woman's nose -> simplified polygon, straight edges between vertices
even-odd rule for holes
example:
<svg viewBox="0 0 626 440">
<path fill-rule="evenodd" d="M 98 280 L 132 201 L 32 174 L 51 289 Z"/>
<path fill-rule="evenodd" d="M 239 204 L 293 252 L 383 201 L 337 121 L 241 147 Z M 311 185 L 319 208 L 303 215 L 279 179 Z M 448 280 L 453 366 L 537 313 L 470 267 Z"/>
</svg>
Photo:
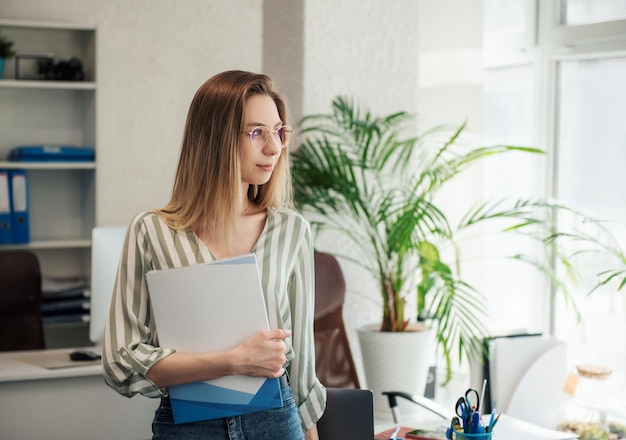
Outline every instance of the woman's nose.
<svg viewBox="0 0 626 440">
<path fill-rule="evenodd" d="M 264 152 L 267 154 L 272 154 L 272 155 L 281 153 L 282 147 L 282 141 L 280 137 L 277 133 L 271 133 L 267 142 L 264 148 Z"/>
</svg>

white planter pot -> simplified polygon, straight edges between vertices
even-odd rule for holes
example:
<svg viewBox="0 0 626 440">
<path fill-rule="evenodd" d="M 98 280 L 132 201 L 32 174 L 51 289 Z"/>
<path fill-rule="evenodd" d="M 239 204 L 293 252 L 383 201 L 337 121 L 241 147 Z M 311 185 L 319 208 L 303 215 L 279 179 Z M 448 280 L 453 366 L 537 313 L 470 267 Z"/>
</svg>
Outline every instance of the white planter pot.
<svg viewBox="0 0 626 440">
<path fill-rule="evenodd" d="M 426 327 L 419 331 L 397 332 L 379 332 L 379 325 L 368 325 L 357 330 L 360 345 L 367 388 L 374 392 L 374 410 L 377 421 L 385 422 L 394 420 L 388 403 L 387 396 L 382 395 L 382 391 L 402 391 L 411 394 L 423 395 L 427 379 L 429 367 L 433 359 L 433 344 L 431 338 L 431 333 Z M 402 421 L 407 422 L 418 419 L 418 406 L 403 399 L 398 400 Z"/>
</svg>

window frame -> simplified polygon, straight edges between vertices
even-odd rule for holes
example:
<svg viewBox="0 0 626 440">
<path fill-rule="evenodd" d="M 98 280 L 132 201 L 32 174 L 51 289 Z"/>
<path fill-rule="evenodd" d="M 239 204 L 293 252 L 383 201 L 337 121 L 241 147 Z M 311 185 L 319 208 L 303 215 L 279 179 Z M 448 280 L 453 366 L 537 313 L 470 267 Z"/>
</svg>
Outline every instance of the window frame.
<svg viewBox="0 0 626 440">
<path fill-rule="evenodd" d="M 528 27 L 524 33 L 503 38 L 503 35 L 485 36 L 483 57 L 485 70 L 528 65 L 533 65 L 535 86 L 534 101 L 534 122 L 533 137 L 535 145 L 545 146 L 546 150 L 545 166 L 539 168 L 537 177 L 541 182 L 538 192 L 539 197 L 558 198 L 559 154 L 558 123 L 559 117 L 557 104 L 559 97 L 558 93 L 559 67 L 560 63 L 572 60 L 589 60 L 625 56 L 626 52 L 626 18 L 608 21 L 569 25 L 561 23 L 563 2 L 541 2 L 537 0 L 529 0 Z M 536 296 L 528 299 L 539 305 L 537 321 L 528 324 L 542 328 L 547 334 L 554 334 L 556 314 L 556 294 L 553 290 L 549 298 L 540 298 Z"/>
</svg>

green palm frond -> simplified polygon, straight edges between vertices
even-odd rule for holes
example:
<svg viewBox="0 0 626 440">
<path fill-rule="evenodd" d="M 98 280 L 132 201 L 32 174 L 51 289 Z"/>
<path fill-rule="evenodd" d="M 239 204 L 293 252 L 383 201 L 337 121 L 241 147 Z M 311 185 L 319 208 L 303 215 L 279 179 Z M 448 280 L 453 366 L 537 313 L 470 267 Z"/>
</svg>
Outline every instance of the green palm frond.
<svg viewBox="0 0 626 440">
<path fill-rule="evenodd" d="M 404 331 L 407 323 L 404 313 L 407 295 L 416 294 L 416 316 L 435 322 L 436 337 L 450 374 L 453 347 L 458 345 L 459 353 L 469 358 L 482 351 L 482 338 L 486 334 L 485 297 L 459 276 L 458 234 L 488 221 L 498 225 L 500 233 L 519 234 L 540 244 L 572 276 L 575 272 L 572 262 L 576 252 L 590 252 L 594 249 L 613 253 L 621 264 L 600 274 L 599 284 L 621 280 L 620 288 L 626 284 L 626 259 L 619 249 L 611 244 L 604 247 L 599 239 L 575 231 L 570 235 L 554 229 L 554 212 L 582 215 L 553 201 L 531 200 L 507 200 L 483 201 L 473 205 L 454 228 L 449 224 L 446 214 L 435 202 L 436 193 L 448 182 L 476 163 L 495 155 L 517 152 L 525 154 L 543 154 L 542 150 L 530 147 L 503 145 L 468 148 L 461 140 L 465 124 L 451 130 L 443 126 L 433 128 L 418 135 L 411 133 L 413 117 L 404 111 L 378 117 L 358 106 L 350 98 L 338 97 L 333 100 L 331 113 L 306 116 L 300 121 L 301 145 L 293 153 L 294 196 L 297 206 L 305 213 L 314 215 L 313 227 L 337 232 L 347 238 L 360 256 L 356 259 L 347 252 L 329 251 L 358 264 L 377 279 L 383 304 L 381 329 L 387 331 Z M 553 286 L 569 300 L 567 289 L 551 265 L 551 260 L 516 254 L 509 258 L 531 266 L 552 282 Z M 562 243 L 579 240 L 592 245 L 589 249 L 570 251 Z M 443 261 L 440 251 L 443 247 L 454 252 Z"/>
</svg>

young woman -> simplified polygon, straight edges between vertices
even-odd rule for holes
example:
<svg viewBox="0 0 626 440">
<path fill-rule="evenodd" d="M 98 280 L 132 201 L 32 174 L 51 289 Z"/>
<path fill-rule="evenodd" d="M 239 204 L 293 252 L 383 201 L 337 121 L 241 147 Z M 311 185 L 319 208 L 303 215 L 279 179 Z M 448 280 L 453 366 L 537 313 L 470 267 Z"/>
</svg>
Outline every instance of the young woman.
<svg viewBox="0 0 626 440">
<path fill-rule="evenodd" d="M 293 131 L 288 125 L 286 103 L 274 89 L 270 77 L 242 71 L 227 71 L 210 78 L 198 90 L 189 109 L 171 200 L 164 208 L 139 214 L 130 222 L 120 262 L 105 334 L 103 357 L 106 382 L 119 393 L 128 397 L 138 394 L 162 399 L 153 421 L 154 439 L 303 439 L 317 439 L 316 424 L 325 408 L 325 389 L 316 377 L 313 329 L 314 295 L 313 251 L 310 227 L 300 215 L 291 209 L 291 186 L 288 144 Z M 145 278 L 146 271 L 184 266 L 250 253 L 256 254 L 271 330 L 255 334 L 238 346 L 223 352 L 194 354 L 177 352 L 170 347 L 160 347 L 156 335 Z M 283 408 L 200 422 L 174 424 L 167 390 L 170 386 L 222 377 L 229 375 L 281 378 Z"/>
</svg>

